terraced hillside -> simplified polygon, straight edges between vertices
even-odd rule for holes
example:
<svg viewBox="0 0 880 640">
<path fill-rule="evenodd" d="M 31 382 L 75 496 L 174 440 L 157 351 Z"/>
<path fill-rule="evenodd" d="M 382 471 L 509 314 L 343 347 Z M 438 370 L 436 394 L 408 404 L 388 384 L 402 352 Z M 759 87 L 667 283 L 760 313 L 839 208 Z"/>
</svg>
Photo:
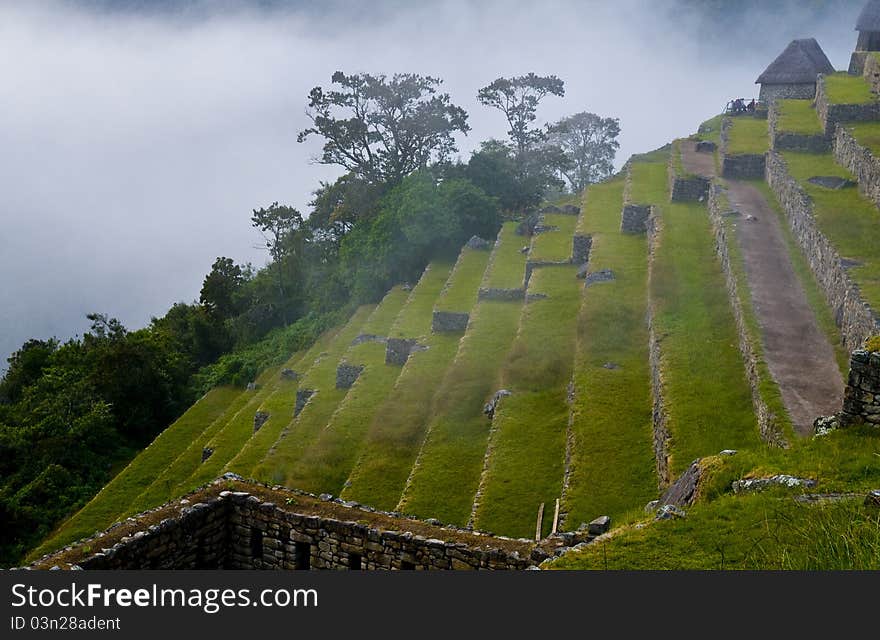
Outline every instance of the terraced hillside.
<svg viewBox="0 0 880 640">
<path fill-rule="evenodd" d="M 880 163 L 871 154 L 880 147 L 880 120 L 842 121 L 840 114 L 877 100 L 862 78 L 827 77 L 816 103 L 782 99 L 768 118 L 712 119 L 690 138 L 630 159 L 621 172 L 575 197 L 580 206 L 546 206 L 533 230 L 522 220 L 506 221 L 494 240 L 472 239 L 455 260 L 430 262 L 415 285 L 400 284 L 281 366 L 263 372 L 252 390 L 215 388 L 165 431 L 100 493 L 41 546 L 40 554 L 194 489 L 227 472 L 393 511 L 515 537 L 545 537 L 606 515 L 621 526 L 606 541 L 602 557 L 592 546 L 557 562 L 560 567 L 614 567 L 715 567 L 714 543 L 734 547 L 735 566 L 749 567 L 757 556 L 732 538 L 744 518 L 754 518 L 766 501 L 732 494 L 731 481 L 772 472 L 821 476 L 828 491 L 863 490 L 879 477 L 875 435 L 856 430 L 813 440 L 813 420 L 840 409 L 849 352 L 880 331 L 880 212 Z M 693 515 L 701 524 L 719 519 L 704 531 L 681 520 L 669 525 L 696 553 L 687 561 L 665 552 L 663 526 L 643 509 L 697 461 L 704 474 Z M 720 149 L 697 151 L 697 141 L 713 141 Z"/>
</svg>

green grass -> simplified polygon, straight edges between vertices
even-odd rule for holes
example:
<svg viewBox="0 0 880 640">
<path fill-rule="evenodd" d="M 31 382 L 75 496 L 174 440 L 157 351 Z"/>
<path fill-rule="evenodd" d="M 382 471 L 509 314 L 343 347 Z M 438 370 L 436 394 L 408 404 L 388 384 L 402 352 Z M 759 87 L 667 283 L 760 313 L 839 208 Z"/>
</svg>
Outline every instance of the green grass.
<svg viewBox="0 0 880 640">
<path fill-rule="evenodd" d="M 860 76 L 852 76 L 845 72 L 838 72 L 824 77 L 825 91 L 829 104 L 864 104 L 872 102 L 877 98 L 870 92 L 870 87 L 864 78 Z"/>
<path fill-rule="evenodd" d="M 539 504 L 543 502 L 551 514 L 545 521 L 545 534 L 552 527 L 552 505 L 561 494 L 569 409 L 566 401 L 567 387 L 571 377 L 577 326 L 577 315 L 582 296 L 581 282 L 576 279 L 577 266 L 537 268 L 530 281 L 529 293 L 545 293 L 549 298 L 529 302 L 523 311 L 519 331 L 504 366 L 500 384 L 514 394 L 503 400 L 494 417 L 491 450 L 475 521 L 476 527 L 507 535 L 529 537 L 535 532 L 535 519 Z"/>
<path fill-rule="evenodd" d="M 680 474 L 695 458 L 716 453 L 725 448 L 739 449 L 760 443 L 750 390 L 738 346 L 737 332 L 705 207 L 695 203 L 668 203 L 661 208 L 661 232 L 652 267 L 650 292 L 654 313 L 655 332 L 660 342 L 664 398 L 668 413 L 671 436 L 670 451 L 670 468 L 674 476 Z M 656 178 L 654 190 L 663 184 Z"/>
<path fill-rule="evenodd" d="M 481 286 L 488 288 L 511 289 L 523 288 L 525 265 L 525 258 L 521 251 L 523 247 L 529 245 L 529 239 L 525 237 L 516 235 L 517 222 L 505 222 L 499 234 L 500 245 L 493 251 L 490 262 L 493 266 L 487 271 L 487 275 Z"/>
<path fill-rule="evenodd" d="M 563 506 L 567 513 L 566 528 L 571 529 L 600 515 L 610 515 L 616 523 L 630 510 L 643 505 L 656 496 L 657 486 L 652 446 L 650 374 L 648 364 L 648 338 L 645 317 L 647 309 L 647 242 L 645 237 L 619 233 L 619 219 L 623 196 L 623 180 L 590 186 L 584 211 L 585 227 L 593 236 L 590 270 L 612 269 L 616 279 L 612 282 L 595 284 L 586 290 L 578 321 L 578 335 L 574 377 L 575 400 L 572 409 L 572 435 L 570 479 Z M 605 368 L 611 362 L 616 368 Z"/>
<path fill-rule="evenodd" d="M 663 156 L 662 161 L 644 162 L 636 162 L 631 165 L 629 197 L 630 202 L 644 205 L 651 204 L 660 204 L 668 200 L 667 189 L 667 168 L 666 161 L 669 156 Z"/>
<path fill-rule="evenodd" d="M 763 194 L 775 212 L 779 220 L 790 261 L 796 274 L 804 289 L 808 303 L 813 311 L 820 329 L 825 335 L 834 350 L 837 362 L 844 380 L 846 380 L 848 374 L 850 354 L 844 346 L 841 333 L 835 322 L 833 314 L 797 241 L 782 210 L 774 193 L 764 181 L 754 184 Z"/>
<path fill-rule="evenodd" d="M 867 427 L 836 431 L 826 437 L 795 441 L 791 450 L 763 447 L 741 452 L 734 457 L 713 459 L 699 502 L 689 509 L 686 519 L 656 522 L 639 529 L 627 526 L 604 543 L 598 543 L 549 564 L 555 569 L 739 569 L 798 569 L 803 570 L 880 569 L 880 513 L 862 507 L 864 492 L 880 484 L 880 431 Z M 773 475 L 783 473 L 819 480 L 815 492 L 854 492 L 859 494 L 854 500 L 811 506 L 801 505 L 791 499 L 798 491 L 775 490 L 753 495 L 734 496 L 730 492 L 730 483 L 737 478 Z"/>
<path fill-rule="evenodd" d="M 436 262 L 429 264 L 419 281 L 412 291 L 406 303 L 391 329 L 388 335 L 392 337 L 414 339 L 423 337 L 430 333 L 434 306 L 450 275 L 453 265 L 445 262 Z"/>
<path fill-rule="evenodd" d="M 167 466 L 169 460 L 204 430 L 206 426 L 221 418 L 243 393 L 241 389 L 230 387 L 218 387 L 208 392 L 171 425 L 159 434 L 149 446 L 140 453 L 89 502 L 79 511 L 65 522 L 37 548 L 29 554 L 29 558 L 34 558 L 59 548 L 71 542 L 104 529 L 114 522 L 129 504 L 158 473 Z"/>
<path fill-rule="evenodd" d="M 380 406 L 372 420 L 362 452 L 341 496 L 387 510 L 395 509 L 400 499 L 432 417 L 438 416 L 438 409 L 434 407 L 434 397 L 446 373 L 451 367 L 459 347 L 460 337 L 443 334 L 432 334 L 427 341 L 428 350 L 412 354 L 393 390 Z M 477 267 L 482 264 L 484 270 L 488 262 L 488 253 L 464 248 L 444 293 L 443 301 L 450 292 L 457 296 L 459 291 L 469 291 L 471 306 L 457 306 L 451 308 L 471 312 L 476 300 L 476 292 L 483 274 Z"/>
<path fill-rule="evenodd" d="M 434 308 L 439 311 L 460 312 L 466 312 L 471 309 L 476 302 L 479 284 L 486 270 L 491 253 L 485 250 L 475 250 L 464 247 L 456 264 L 454 272 L 447 287 L 442 292 Z"/>
<path fill-rule="evenodd" d="M 255 479 L 275 484 L 283 484 L 286 477 L 326 424 L 338 404 L 345 396 L 347 390 L 340 390 L 335 387 L 337 366 L 355 338 L 365 332 L 364 327 L 377 312 L 378 306 L 366 305 L 360 308 L 332 341 L 326 350 L 320 353 L 299 384 L 300 389 L 313 389 L 315 393 L 297 417 L 283 430 L 262 461 L 254 467 L 252 473 Z M 395 304 L 400 300 L 396 293 L 392 299 Z"/>
<path fill-rule="evenodd" d="M 813 202 L 817 225 L 842 257 L 855 261 L 858 265 L 848 269 L 848 274 L 859 287 L 863 298 L 873 309 L 880 309 L 880 213 L 873 203 L 859 194 L 856 188 L 830 190 L 806 182 L 811 176 L 837 176 L 853 179 L 852 175 L 844 168 L 836 164 L 830 154 L 809 154 L 786 152 L 783 156 L 793 177 L 802 185 Z"/>
<path fill-rule="evenodd" d="M 562 262 L 570 259 L 572 251 L 572 238 L 578 222 L 578 216 L 560 214 L 545 214 L 543 224 L 547 226 L 555 226 L 559 229 L 539 234 L 533 239 L 529 259 L 538 262 L 544 261 L 549 262 Z"/>
<path fill-rule="evenodd" d="M 756 372 L 758 380 L 757 389 L 758 395 L 770 413 L 770 429 L 787 441 L 791 441 L 795 434 L 793 423 L 784 403 L 780 389 L 770 372 L 769 367 L 764 356 L 762 332 L 752 301 L 743 255 L 737 237 L 737 228 L 733 218 L 721 216 L 720 224 L 724 226 L 727 252 L 729 259 L 729 267 L 737 285 L 737 302 L 742 314 L 743 322 L 748 341 L 752 348 L 756 363 Z M 725 202 L 724 209 L 729 209 L 729 203 Z M 722 196 L 726 202 L 726 194 Z"/>
<path fill-rule="evenodd" d="M 725 151 L 726 155 L 763 155 L 769 148 L 768 120 L 749 117 L 737 117 L 732 119 L 732 124 L 728 131 L 728 142 Z"/>
<path fill-rule="evenodd" d="M 270 413 L 270 417 L 259 431 L 251 437 L 239 453 L 224 467 L 224 471 L 230 471 L 249 478 L 255 468 L 278 438 L 283 429 L 292 424 L 298 384 L 285 384 L 266 401 L 264 408 Z M 330 347 L 342 327 L 338 327 L 324 333 L 299 361 L 297 373 L 302 376 L 320 354 Z"/>
<path fill-rule="evenodd" d="M 365 343 L 352 348 L 348 357 L 349 361 L 363 364 L 365 368 L 354 385 L 311 447 L 287 476 L 288 485 L 315 493 L 328 492 L 338 496 L 358 458 L 366 435 L 374 416 L 392 390 L 402 370 L 399 366 L 385 364 L 385 345 L 376 343 Z M 414 289 L 391 331 L 391 335 L 420 336 L 430 330 L 433 304 L 449 277 L 452 265 L 443 263 L 431 263 Z M 418 352 L 410 357 L 414 360 L 421 353 L 429 353 L 436 358 L 436 345 L 430 344 L 428 352 Z M 409 361 L 403 369 L 409 369 Z"/>
<path fill-rule="evenodd" d="M 805 135 L 822 135 L 824 131 L 822 124 L 815 109 L 812 105 L 812 100 L 805 100 L 788 99 L 777 101 L 778 114 L 777 131 Z"/>
<path fill-rule="evenodd" d="M 860 122 L 847 124 L 846 126 L 859 144 L 869 149 L 876 157 L 880 157 L 880 122 Z"/>
<path fill-rule="evenodd" d="M 720 132 L 724 116 L 720 114 L 700 124 L 697 133 L 697 139 L 715 142 L 716 145 L 720 145 Z"/>
</svg>

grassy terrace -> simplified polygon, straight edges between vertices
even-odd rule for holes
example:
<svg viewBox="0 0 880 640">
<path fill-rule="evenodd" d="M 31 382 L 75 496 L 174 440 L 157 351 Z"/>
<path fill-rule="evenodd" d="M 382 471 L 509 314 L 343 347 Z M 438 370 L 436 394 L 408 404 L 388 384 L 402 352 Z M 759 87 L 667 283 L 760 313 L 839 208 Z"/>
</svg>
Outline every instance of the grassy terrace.
<svg viewBox="0 0 880 640">
<path fill-rule="evenodd" d="M 718 145 L 720 145 L 720 132 L 724 115 L 718 115 L 702 123 L 698 129 L 697 136 L 698 139 L 714 142 Z"/>
<path fill-rule="evenodd" d="M 836 164 L 831 154 L 807 154 L 788 152 L 783 154 L 791 174 L 803 187 L 813 201 L 816 220 L 820 229 L 843 257 L 859 263 L 848 270 L 848 274 L 859 287 L 863 298 L 873 309 L 880 309 L 880 213 L 874 204 L 859 194 L 856 188 L 829 190 L 806 181 L 813 176 L 837 176 L 854 179 L 847 170 Z"/>
<path fill-rule="evenodd" d="M 402 370 L 399 366 L 385 364 L 385 345 L 374 343 L 364 343 L 351 349 L 348 361 L 362 363 L 366 367 L 313 445 L 288 474 L 288 485 L 317 493 L 328 492 L 338 495 L 358 458 L 366 435 L 376 411 L 391 392 Z M 424 343 L 424 335 L 430 331 L 433 304 L 449 277 L 453 265 L 446 263 L 432 263 L 426 270 L 407 301 L 390 333 L 397 336 L 418 337 Z"/>
<path fill-rule="evenodd" d="M 486 288 L 515 289 L 523 287 L 525 267 L 521 249 L 530 243 L 527 238 L 515 234 L 518 222 L 505 222 L 499 234 L 500 245 L 493 251 L 491 259 L 492 267 L 487 271 L 487 275 L 481 286 Z"/>
<path fill-rule="evenodd" d="M 230 387 L 219 387 L 211 390 L 190 408 L 175 422 L 159 434 L 149 446 L 140 453 L 89 502 L 30 554 L 30 558 L 37 557 L 109 526 L 130 503 L 167 465 L 169 460 L 204 430 L 205 426 L 219 420 L 244 395 L 241 389 Z"/>
<path fill-rule="evenodd" d="M 738 347 L 737 331 L 728 299 L 722 270 L 715 254 L 713 237 L 705 207 L 695 203 L 671 203 L 662 205 L 660 238 L 653 261 L 650 292 L 654 313 L 655 331 L 659 339 L 664 380 L 664 398 L 668 411 L 671 436 L 670 467 L 674 475 L 681 473 L 695 458 L 716 453 L 725 448 L 739 449 L 760 443 L 749 387 Z M 668 197 L 665 181 L 660 173 L 641 186 L 653 202 L 664 202 Z"/>
<path fill-rule="evenodd" d="M 206 428 L 199 437 L 190 442 L 188 447 L 182 447 L 176 458 L 167 461 L 164 469 L 137 497 L 126 509 L 125 515 L 136 513 L 159 505 L 176 496 L 175 490 L 190 477 L 202 463 L 202 452 L 204 447 L 220 433 L 232 424 L 238 424 L 249 419 L 251 426 L 254 413 L 262 403 L 274 390 L 274 382 L 278 380 L 278 375 L 281 367 L 273 367 L 263 372 L 257 379 L 258 390 L 243 393 L 244 404 L 236 404 L 236 409 Z"/>
<path fill-rule="evenodd" d="M 467 331 L 461 340 L 455 359 L 443 378 L 433 398 L 427 434 L 400 503 L 400 510 L 424 517 L 434 517 L 449 523 L 464 525 L 468 522 L 479 482 L 491 424 L 482 411 L 484 404 L 500 386 L 500 370 L 517 332 L 523 304 L 519 302 L 485 300 L 478 303 L 472 313 Z M 524 273 L 525 256 L 518 251 L 509 251 L 510 245 L 517 247 L 521 239 L 513 234 L 517 223 L 507 223 L 502 230 L 502 242 L 494 250 L 483 282 L 506 282 L 496 273 Z"/>
<path fill-rule="evenodd" d="M 578 222 L 578 216 L 559 214 L 545 214 L 543 225 L 557 227 L 559 229 L 539 234 L 533 239 L 529 259 L 533 261 L 560 262 L 571 259 L 572 248 L 572 238 Z"/>
<path fill-rule="evenodd" d="M 847 124 L 846 126 L 858 142 L 863 146 L 869 149 L 876 157 L 880 157 L 880 122 L 861 122 Z"/>
<path fill-rule="evenodd" d="M 284 433 L 257 469 L 257 477 L 291 487 L 300 488 L 297 483 L 303 480 L 302 466 L 312 447 L 317 443 L 343 401 L 355 389 L 337 389 L 335 385 L 337 365 L 343 360 L 355 365 L 364 365 L 375 370 L 377 361 L 384 368 L 385 344 L 369 342 L 351 347 L 351 340 L 359 334 L 387 336 L 394 322 L 406 303 L 410 293 L 396 285 L 374 310 L 358 332 L 353 334 L 346 342 L 347 348 L 316 367 L 314 381 L 302 382 L 303 388 L 315 389 L 316 392 L 288 431 Z"/>
<path fill-rule="evenodd" d="M 254 468 L 263 458 L 278 438 L 283 429 L 292 423 L 298 384 L 282 384 L 284 385 L 268 398 L 261 409 L 269 413 L 270 417 L 258 432 L 251 437 L 238 454 L 233 457 L 222 471 L 230 471 L 246 477 L 251 476 Z M 340 328 L 325 332 L 298 362 L 298 372 L 301 377 L 322 352 L 330 348 Z"/>
<path fill-rule="evenodd" d="M 577 316 L 582 297 L 581 283 L 576 278 L 577 266 L 558 266 L 537 269 L 530 280 L 529 293 L 541 293 L 549 297 L 526 304 L 518 333 L 502 371 L 501 386 L 514 394 L 503 400 L 495 415 L 488 464 L 475 521 L 477 527 L 507 535 L 528 537 L 534 534 L 538 505 L 543 502 L 551 514 L 544 521 L 544 534 L 549 533 L 552 525 L 552 506 L 561 493 L 569 409 L 566 401 L 567 387 L 571 377 L 577 327 Z"/>
<path fill-rule="evenodd" d="M 604 544 L 591 545 L 581 552 L 570 554 L 550 565 L 553 569 L 791 569 L 814 570 L 847 569 L 880 569 L 880 538 L 875 515 L 862 506 L 864 492 L 880 483 L 880 465 L 876 462 L 880 448 L 880 431 L 863 427 L 837 431 L 822 438 L 793 441 L 791 449 L 760 447 L 726 458 L 714 458 L 709 466 L 709 476 L 701 492 L 703 499 L 688 510 L 687 519 L 651 523 L 641 529 L 626 526 Z M 753 495 L 736 496 L 730 493 L 731 482 L 742 477 L 771 475 L 782 473 L 818 479 L 821 492 L 862 492 L 855 500 L 816 505 L 801 505 L 792 500 L 797 491 L 775 490 Z"/>
<path fill-rule="evenodd" d="M 768 120 L 745 116 L 731 118 L 732 124 L 728 131 L 728 142 L 726 150 L 727 155 L 763 155 L 769 148 Z"/>
<path fill-rule="evenodd" d="M 624 185 L 622 179 L 589 187 L 584 212 L 584 231 L 593 235 L 590 270 L 612 269 L 615 281 L 595 284 L 586 290 L 578 321 L 578 334 L 574 377 L 575 399 L 572 409 L 572 434 L 570 479 L 563 507 L 567 513 L 566 528 L 573 528 L 602 514 L 610 515 L 617 523 L 625 513 L 644 504 L 656 496 L 657 485 L 652 447 L 650 376 L 648 364 L 648 338 L 645 317 L 647 309 L 647 242 L 644 236 L 621 234 L 619 228 Z M 612 362 L 617 368 L 607 368 Z"/>
<path fill-rule="evenodd" d="M 282 483 L 286 475 L 313 441 L 319 431 L 327 422 L 338 403 L 345 395 L 346 390 L 335 389 L 336 370 L 340 360 L 356 337 L 364 332 L 365 325 L 376 313 L 377 307 L 369 304 L 360 308 L 334 338 L 325 351 L 320 354 L 299 383 L 301 389 L 311 389 L 316 392 L 297 417 L 283 430 L 262 461 L 254 467 L 252 473 L 255 478 L 272 483 Z M 394 294 L 395 303 L 399 296 Z"/>
<path fill-rule="evenodd" d="M 734 276 L 737 284 L 737 301 L 742 312 L 745 328 L 757 362 L 758 394 L 769 410 L 775 417 L 773 424 L 774 430 L 788 441 L 792 440 L 795 434 L 793 424 L 786 408 L 778 385 L 772 376 L 764 356 L 762 340 L 762 331 L 753 304 L 741 249 L 737 237 L 737 229 L 734 217 L 722 217 L 721 222 L 725 230 L 726 246 L 729 258 L 731 272 Z M 725 209 L 730 210 L 726 195 L 722 195 Z M 767 202 L 773 203 L 774 199 L 770 197 Z"/>
<path fill-rule="evenodd" d="M 824 133 L 823 127 L 816 111 L 812 106 L 812 100 L 805 100 L 787 99 L 778 101 L 777 105 L 779 113 L 777 127 L 779 131 L 790 133 L 806 135 L 820 135 Z"/>
<path fill-rule="evenodd" d="M 871 93 L 869 85 L 862 76 L 852 76 L 845 72 L 826 75 L 824 79 L 826 95 L 830 104 L 865 104 L 876 100 L 876 96 Z"/>
<path fill-rule="evenodd" d="M 459 335 L 433 334 L 426 339 L 429 350 L 413 353 L 394 387 L 381 405 L 372 420 L 362 452 L 341 496 L 391 511 L 397 506 L 430 422 L 437 411 L 433 406 L 433 400 L 438 386 L 451 366 L 458 350 L 460 339 Z M 449 297 L 455 301 L 450 309 L 470 312 L 476 303 L 477 289 L 489 259 L 489 252 L 464 248 L 438 306 L 448 304 Z"/>
</svg>

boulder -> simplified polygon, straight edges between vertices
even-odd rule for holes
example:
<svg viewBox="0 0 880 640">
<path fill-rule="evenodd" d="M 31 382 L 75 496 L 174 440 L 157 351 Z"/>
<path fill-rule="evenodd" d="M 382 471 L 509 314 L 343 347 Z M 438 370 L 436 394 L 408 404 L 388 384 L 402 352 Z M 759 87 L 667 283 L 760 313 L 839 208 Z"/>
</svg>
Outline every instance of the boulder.
<svg viewBox="0 0 880 640">
<path fill-rule="evenodd" d="M 869 492 L 866 496 L 864 503 L 864 505 L 869 507 L 880 508 L 880 489 L 876 489 Z"/>
<path fill-rule="evenodd" d="M 201 462 L 204 462 L 209 459 L 214 452 L 214 449 L 209 447 L 203 447 L 201 458 Z"/>
<path fill-rule="evenodd" d="M 282 379 L 295 381 L 299 379 L 299 374 L 295 371 L 289 368 L 285 368 L 281 370 L 280 375 Z"/>
<path fill-rule="evenodd" d="M 596 536 L 601 535 L 609 531 L 611 524 L 611 519 L 608 515 L 603 515 L 590 522 L 588 526 L 588 534 Z"/>
<path fill-rule="evenodd" d="M 821 416 L 816 419 L 813 424 L 815 437 L 822 437 L 840 428 L 841 424 L 839 418 L 836 416 Z"/>
<path fill-rule="evenodd" d="M 700 459 L 695 459 L 684 473 L 672 483 L 660 497 L 660 503 L 664 505 L 671 505 L 679 507 L 690 506 L 695 500 L 701 474 Z"/>
<path fill-rule="evenodd" d="M 267 422 L 271 415 L 267 412 L 257 411 L 254 416 L 253 423 L 253 433 L 255 433 Z"/>
</svg>

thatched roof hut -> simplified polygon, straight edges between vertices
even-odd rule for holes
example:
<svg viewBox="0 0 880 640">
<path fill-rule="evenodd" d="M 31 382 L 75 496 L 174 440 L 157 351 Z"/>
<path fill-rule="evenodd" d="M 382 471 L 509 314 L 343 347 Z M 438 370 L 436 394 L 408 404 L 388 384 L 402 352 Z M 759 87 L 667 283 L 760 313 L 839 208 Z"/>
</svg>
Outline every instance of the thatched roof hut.
<svg viewBox="0 0 880 640">
<path fill-rule="evenodd" d="M 761 100 L 767 102 L 780 98 L 791 98 L 810 99 L 814 97 L 818 74 L 834 73 L 834 68 L 815 38 L 793 40 L 786 48 L 767 68 L 755 82 L 761 85 Z"/>
</svg>

